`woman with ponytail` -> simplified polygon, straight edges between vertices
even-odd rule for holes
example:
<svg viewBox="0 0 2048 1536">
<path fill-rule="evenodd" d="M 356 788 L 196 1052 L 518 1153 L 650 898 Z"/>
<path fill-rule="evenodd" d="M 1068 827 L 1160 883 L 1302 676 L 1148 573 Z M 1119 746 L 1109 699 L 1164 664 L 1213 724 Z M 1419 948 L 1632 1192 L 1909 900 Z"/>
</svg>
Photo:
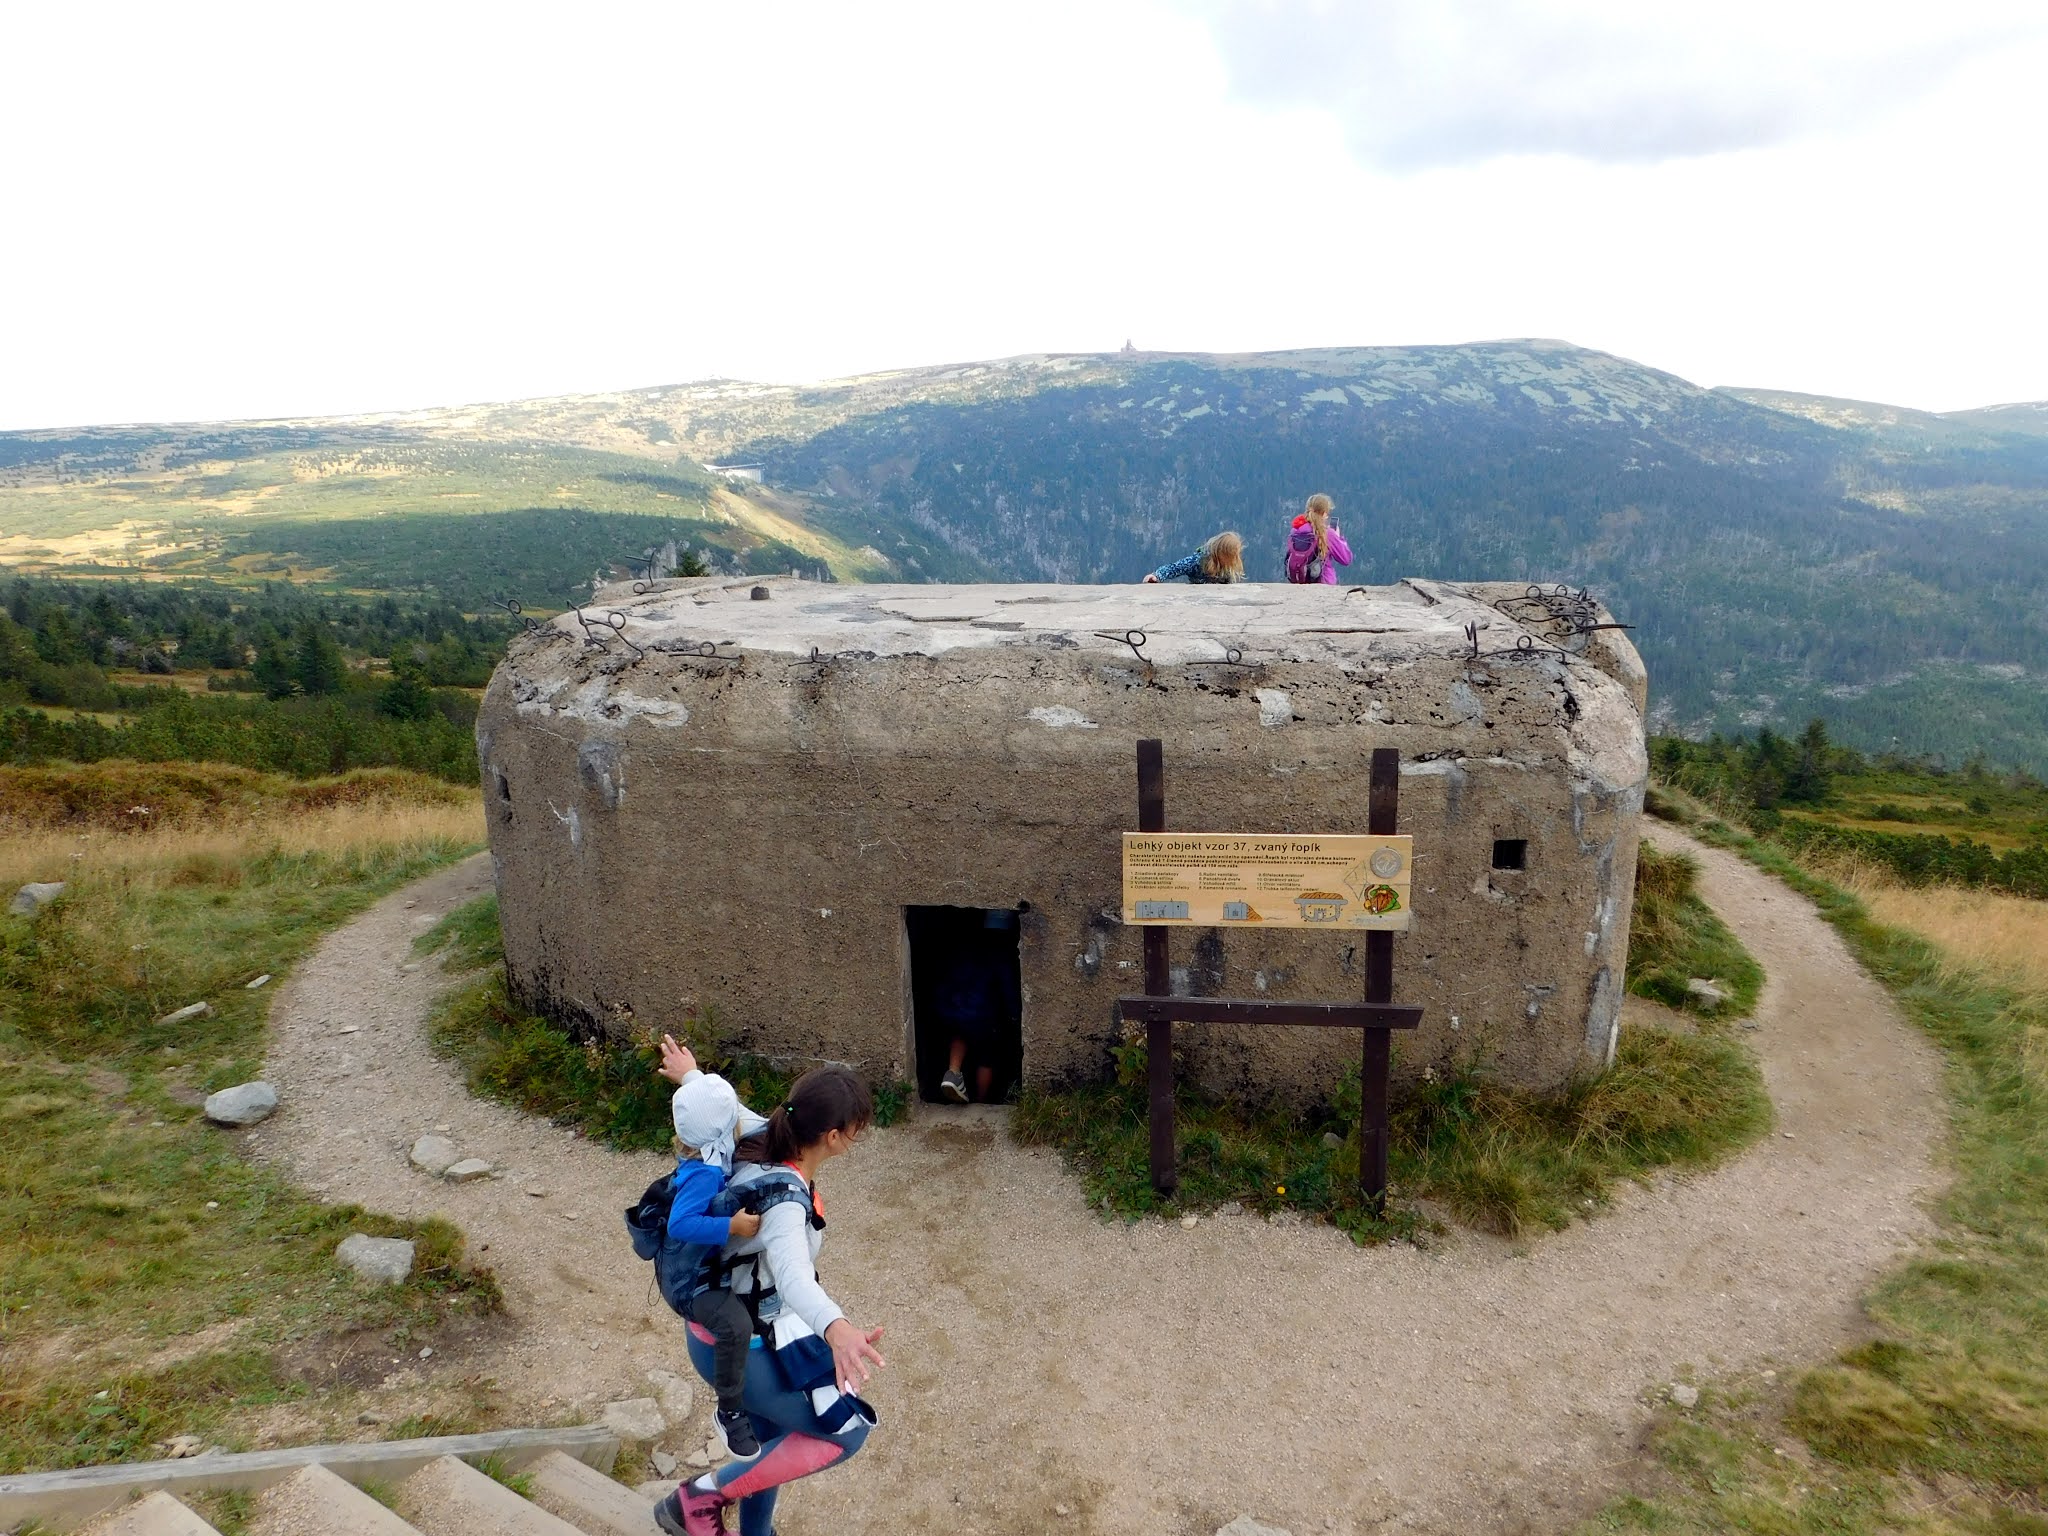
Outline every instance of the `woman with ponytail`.
<svg viewBox="0 0 2048 1536">
<path fill-rule="evenodd" d="M 1328 495 L 1318 493 L 1308 499 L 1303 513 L 1294 518 L 1285 559 L 1287 580 L 1294 584 L 1337 584 L 1336 566 L 1351 564 L 1351 552 L 1341 533 L 1329 520 L 1334 504 Z"/>
<path fill-rule="evenodd" d="M 830 1379 L 820 1388 L 790 1378 L 792 1352 L 757 1338 L 747 1360 L 743 1402 L 763 1449 L 755 1460 L 731 1462 L 684 1483 L 654 1508 L 654 1522 L 671 1536 L 710 1536 L 723 1530 L 722 1510 L 737 1502 L 740 1536 L 772 1536 L 774 1510 L 780 1485 L 839 1464 L 860 1450 L 874 1421 L 853 1395 L 884 1362 L 876 1347 L 883 1329 L 855 1326 L 819 1285 L 814 1267 L 825 1223 L 815 1178 L 824 1163 L 848 1151 L 873 1118 L 872 1098 L 865 1083 L 849 1067 L 824 1065 L 802 1075 L 762 1129 L 737 1143 L 729 1189 L 761 1185 L 759 1232 L 729 1243 L 724 1251 L 725 1280 L 739 1296 L 753 1296 L 763 1318 L 799 1319 L 814 1351 L 821 1339 L 830 1352 Z M 688 1350 L 693 1365 L 706 1382 L 713 1381 L 713 1351 L 710 1333 L 692 1323 Z"/>
</svg>

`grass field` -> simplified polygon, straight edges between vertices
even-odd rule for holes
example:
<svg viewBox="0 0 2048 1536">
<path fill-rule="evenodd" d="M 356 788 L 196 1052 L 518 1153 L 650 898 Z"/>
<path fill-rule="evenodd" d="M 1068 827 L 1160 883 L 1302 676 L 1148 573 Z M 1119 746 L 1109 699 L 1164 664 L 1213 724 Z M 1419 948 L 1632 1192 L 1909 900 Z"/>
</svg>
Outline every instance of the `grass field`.
<svg viewBox="0 0 2048 1536">
<path fill-rule="evenodd" d="M 97 468 L 60 478 L 0 479 L 0 564 L 43 574 L 148 576 L 250 583 L 282 579 L 336 591 L 432 591 L 473 611 L 497 596 L 559 609 L 598 568 L 617 565 L 668 538 L 749 571 L 828 570 L 839 580 L 871 579 L 888 574 L 888 563 L 822 531 L 758 487 L 730 485 L 693 464 L 584 449 L 487 442 L 366 442 L 284 447 L 157 468 L 136 464 Z"/>
<path fill-rule="evenodd" d="M 1639 848 L 1626 990 L 1674 1008 L 1722 1018 L 1747 1016 L 1753 1010 L 1764 979 L 1762 969 L 1696 892 L 1697 864 L 1688 854 L 1665 854 L 1645 842 Z M 1717 983 L 1726 1000 L 1712 1007 L 1688 989 L 1694 978 Z"/>
<path fill-rule="evenodd" d="M 1668 1410 L 1653 1429 L 1637 1491 L 1606 1510 L 1595 1529 L 1705 1535 L 1719 1532 L 2040 1536 L 2048 1532 L 2048 943 L 2048 904 L 1982 891 L 1907 889 L 1868 867 L 1835 868 L 1833 879 L 1797 864 L 1776 847 L 1706 818 L 1699 835 L 1740 851 L 1814 901 L 1861 962 L 1944 1051 L 1951 1111 L 1950 1188 L 1939 1204 L 1940 1234 L 1930 1248 L 1893 1271 L 1864 1299 L 1870 1336 L 1828 1364 L 1778 1383 L 1712 1383 L 1694 1414 Z"/>
<path fill-rule="evenodd" d="M 480 805 L 436 782 L 399 774 L 325 787 L 228 771 L 211 817 L 191 783 L 210 771 L 186 768 L 189 807 L 144 830 L 113 808 L 132 785 L 107 766 L 81 769 L 72 811 L 58 818 L 48 772 L 0 774 L 0 880 L 63 878 L 62 896 L 33 917 L 0 917 L 0 1296 L 0 1473 L 156 1456 L 158 1443 L 183 1433 L 232 1448 L 360 1431 L 353 1422 L 353 1393 L 395 1353 L 488 1322 L 498 1303 L 492 1277 L 464 1261 L 461 1235 L 443 1222 L 403 1220 L 312 1201 L 246 1152 L 263 1135 L 215 1129 L 198 1112 L 204 1094 L 261 1073 L 269 989 L 248 990 L 254 976 L 282 974 L 323 932 L 399 884 L 455 859 L 481 839 Z M 333 1246 L 352 1231 L 414 1237 L 420 1248 L 412 1280 L 374 1289 L 334 1265 Z M 212 1014 L 176 1024 L 158 1022 L 191 1001 L 209 1001 Z"/>
</svg>

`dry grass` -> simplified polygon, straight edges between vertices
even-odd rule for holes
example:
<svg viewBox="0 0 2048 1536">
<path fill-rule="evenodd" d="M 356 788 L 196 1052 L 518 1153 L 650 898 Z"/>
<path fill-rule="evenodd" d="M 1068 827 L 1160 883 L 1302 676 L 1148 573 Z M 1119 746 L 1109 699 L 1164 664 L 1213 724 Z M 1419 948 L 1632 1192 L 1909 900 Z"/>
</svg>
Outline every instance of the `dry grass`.
<svg viewBox="0 0 2048 1536">
<path fill-rule="evenodd" d="M 458 790 L 450 803 L 427 804 L 373 800 L 307 809 L 282 804 L 242 813 L 215 825 L 163 826 L 140 832 L 115 832 L 91 826 L 83 830 L 8 827 L 0 822 L 0 891 L 31 881 L 70 881 L 116 871 L 168 871 L 208 861 L 238 863 L 264 851 L 349 857 L 376 847 L 482 843 L 485 833 L 480 794 Z"/>
<path fill-rule="evenodd" d="M 113 759 L 87 764 L 0 765 L 0 832 L 44 829 L 101 830 L 130 833 L 178 825 L 230 826 L 277 813 L 297 814 L 342 805 L 457 805 L 474 801 L 474 790 L 400 768 L 363 768 L 332 777 L 298 778 L 216 762 L 145 762 Z"/>
<path fill-rule="evenodd" d="M 358 804 L 307 812 L 275 812 L 221 827 L 167 828 L 141 835 L 98 832 L 70 834 L 48 830 L 0 834 L 0 887 L 33 881 L 64 880 L 115 870 L 167 869 L 207 860 L 238 861 L 263 851 L 343 857 L 380 846 L 443 843 L 474 844 L 484 840 L 484 823 L 480 796 L 472 793 L 464 804 L 438 806 Z"/>
<path fill-rule="evenodd" d="M 1879 866 L 1862 861 L 1840 860 L 1821 865 L 1823 873 L 1861 900 L 1876 922 L 1914 932 L 1940 947 L 1951 959 L 1968 965 L 1993 981 L 2038 998 L 2048 999 L 2048 902 L 1983 889 L 1904 886 Z"/>
</svg>

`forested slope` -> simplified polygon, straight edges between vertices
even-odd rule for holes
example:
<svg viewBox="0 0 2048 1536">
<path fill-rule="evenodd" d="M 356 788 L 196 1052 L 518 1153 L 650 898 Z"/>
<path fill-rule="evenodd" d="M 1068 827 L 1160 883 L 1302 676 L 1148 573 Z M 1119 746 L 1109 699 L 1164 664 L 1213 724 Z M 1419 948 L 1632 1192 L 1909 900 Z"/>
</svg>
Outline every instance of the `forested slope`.
<svg viewBox="0 0 2048 1536">
<path fill-rule="evenodd" d="M 1419 575 L 1588 584 L 1637 630 L 1660 726 L 1698 732 L 1830 719 L 1840 739 L 1860 747 L 2048 768 L 2048 410 L 2023 404 L 1944 415 L 1767 390 L 1706 390 L 1658 370 L 1556 341 L 1427 348 L 1335 349 L 1232 357 L 1135 353 L 1030 357 L 795 386 L 712 383 L 346 421 L 117 428 L 0 436 L 0 562 L 55 575 L 289 580 L 331 590 L 400 590 L 475 613 L 502 596 L 559 608 L 669 538 L 721 571 L 799 569 L 837 579 L 1130 581 L 1224 526 L 1246 534 L 1254 579 L 1276 579 L 1285 520 L 1313 490 L 1334 494 L 1362 583 Z M 707 471 L 705 464 L 747 464 L 760 482 Z"/>
</svg>

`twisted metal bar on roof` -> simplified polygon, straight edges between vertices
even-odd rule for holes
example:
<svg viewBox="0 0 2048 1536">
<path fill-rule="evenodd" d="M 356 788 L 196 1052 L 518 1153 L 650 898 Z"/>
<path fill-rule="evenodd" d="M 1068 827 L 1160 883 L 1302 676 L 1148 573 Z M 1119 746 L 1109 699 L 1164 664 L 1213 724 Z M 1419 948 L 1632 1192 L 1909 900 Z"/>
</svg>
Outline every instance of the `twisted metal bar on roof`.
<svg viewBox="0 0 2048 1536">
<path fill-rule="evenodd" d="M 1549 587 L 1531 583 L 1522 596 L 1504 599 L 1492 605 L 1501 613 L 1535 632 L 1548 631 L 1552 644 L 1573 655 L 1583 650 L 1588 637 L 1596 631 L 1612 629 L 1628 630 L 1634 626 L 1600 620 L 1600 605 L 1585 587 L 1575 591 L 1562 583 Z"/>
<path fill-rule="evenodd" d="M 531 632 L 544 630 L 545 626 L 531 616 L 525 614 L 521 603 L 516 599 L 492 599 L 492 605 L 503 608 L 515 617 L 520 619 L 527 631 Z"/>
<path fill-rule="evenodd" d="M 583 613 L 580 606 L 573 609 L 577 621 L 584 627 L 584 645 L 608 652 L 610 648 L 606 640 L 600 636 L 600 631 L 608 631 L 618 637 L 634 654 L 634 661 L 642 660 L 647 653 L 625 633 L 627 615 L 617 610 L 608 610 L 602 618 L 594 621 Z"/>
<path fill-rule="evenodd" d="M 718 641 L 697 641 L 656 641 L 648 647 L 649 651 L 666 655 L 674 655 L 697 660 L 707 660 L 729 665 L 739 665 L 745 658 L 741 655 L 728 655 L 720 653 L 719 646 L 736 647 L 738 642 L 734 640 Z"/>
</svg>

